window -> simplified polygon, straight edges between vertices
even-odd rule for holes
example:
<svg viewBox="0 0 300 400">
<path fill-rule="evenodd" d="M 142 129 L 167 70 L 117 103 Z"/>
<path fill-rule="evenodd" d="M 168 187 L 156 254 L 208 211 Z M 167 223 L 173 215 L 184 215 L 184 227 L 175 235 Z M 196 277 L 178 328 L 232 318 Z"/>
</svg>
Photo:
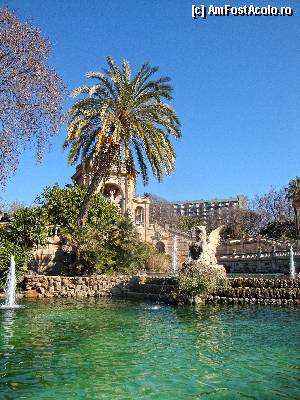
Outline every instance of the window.
<svg viewBox="0 0 300 400">
<path fill-rule="evenodd" d="M 139 206 L 138 206 L 135 211 L 135 223 L 138 224 L 143 224 L 144 222 L 144 211 L 143 207 Z"/>
<path fill-rule="evenodd" d="M 165 253 L 165 244 L 161 241 L 160 241 L 156 243 L 156 249 L 158 252 L 159 253 Z"/>
</svg>

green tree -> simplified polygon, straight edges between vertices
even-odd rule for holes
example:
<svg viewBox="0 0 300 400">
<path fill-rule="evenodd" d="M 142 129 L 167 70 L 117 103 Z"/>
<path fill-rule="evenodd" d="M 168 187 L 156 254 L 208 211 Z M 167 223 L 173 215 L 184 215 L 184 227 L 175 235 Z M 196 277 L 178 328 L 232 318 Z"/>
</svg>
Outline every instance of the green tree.
<svg viewBox="0 0 300 400">
<path fill-rule="evenodd" d="M 134 179 L 136 175 L 136 164 L 138 165 L 145 185 L 148 183 L 148 171 L 147 164 L 149 164 L 155 177 L 160 181 L 174 169 L 175 161 L 175 152 L 169 137 L 180 138 L 180 124 L 176 111 L 164 100 L 172 100 L 172 88 L 169 77 L 151 78 L 159 70 L 145 63 L 136 75 L 132 77 L 130 65 L 125 59 L 120 68 L 111 57 L 107 57 L 108 68 L 98 72 L 88 72 L 87 77 L 97 80 L 94 85 L 79 87 L 73 93 L 73 97 L 84 95 L 77 101 L 66 114 L 68 134 L 63 148 L 70 148 L 69 155 L 69 163 L 74 164 L 80 160 L 84 174 L 89 166 L 92 178 L 81 207 L 79 221 L 80 225 L 84 224 L 86 219 L 90 202 L 93 195 L 109 174 L 113 168 L 120 168 L 122 160 L 126 168 L 129 177 Z"/>
<path fill-rule="evenodd" d="M 178 219 L 177 224 L 177 228 L 185 232 L 190 233 L 193 228 L 198 225 L 203 225 L 205 224 L 205 220 L 201 217 L 183 216 L 179 216 Z"/>
<path fill-rule="evenodd" d="M 97 194 L 92 197 L 85 224 L 84 226 L 78 226 L 77 222 L 82 202 L 86 194 L 87 189 L 80 186 L 61 188 L 57 186 L 45 188 L 38 201 L 43 209 L 47 212 L 50 223 L 60 226 L 60 235 L 63 241 L 66 255 L 64 271 L 61 272 L 69 275 L 88 274 L 96 272 L 107 273 L 119 272 L 123 273 L 135 271 L 143 266 L 148 255 L 147 247 L 140 239 L 133 225 L 128 219 L 121 216 L 117 209 L 111 202 Z"/>
<path fill-rule="evenodd" d="M 86 188 L 78 186 L 61 188 L 57 185 L 50 187 L 46 187 L 36 201 L 38 203 L 46 210 L 50 224 L 62 226 L 60 227 L 70 229 L 76 227 L 80 212 L 81 206 L 86 194 Z M 110 226 L 114 224 L 117 220 L 121 218 L 116 208 L 113 204 L 97 194 L 92 197 L 90 207 L 88 211 L 87 220 L 89 225 L 105 230 Z"/>
<path fill-rule="evenodd" d="M 272 238 L 282 239 L 284 240 L 288 238 L 295 238 L 296 231 L 293 228 L 293 221 L 295 217 L 291 196 L 288 195 L 288 189 L 285 187 L 278 189 L 272 188 L 266 193 L 259 196 L 257 195 L 252 203 L 252 210 L 256 215 L 255 230 L 261 234 L 266 235 Z"/>
<path fill-rule="evenodd" d="M 265 235 L 271 238 L 284 240 L 293 239 L 296 237 L 296 230 L 294 221 L 288 218 L 281 218 L 280 220 L 269 223 L 265 228 L 260 231 L 260 234 Z"/>
<path fill-rule="evenodd" d="M 6 230 L 6 234 L 9 239 L 13 242 L 17 244 L 25 246 L 30 249 L 34 247 L 42 246 L 46 243 L 48 234 L 48 218 L 47 214 L 45 210 L 39 207 L 24 207 L 16 210 L 13 214 L 11 218 L 11 223 L 7 225 Z"/>
<path fill-rule="evenodd" d="M 10 262 L 10 257 L 14 254 L 16 265 L 16 272 L 18 277 L 20 277 L 25 273 L 32 258 L 32 250 L 33 248 L 46 243 L 48 228 L 47 229 L 48 223 L 47 214 L 45 210 L 39 207 L 31 208 L 26 207 L 17 209 L 12 215 L 10 223 L 0 226 L 0 287 L 4 285 Z"/>
</svg>

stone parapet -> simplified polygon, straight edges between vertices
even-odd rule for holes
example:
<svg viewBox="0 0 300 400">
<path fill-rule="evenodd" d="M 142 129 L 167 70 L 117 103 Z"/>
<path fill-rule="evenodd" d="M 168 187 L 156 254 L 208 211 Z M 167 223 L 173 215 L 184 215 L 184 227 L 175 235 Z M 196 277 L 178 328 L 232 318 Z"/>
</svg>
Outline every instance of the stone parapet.
<svg viewBox="0 0 300 400">
<path fill-rule="evenodd" d="M 267 253 L 245 254 L 237 254 L 221 256 L 218 257 L 218 262 L 225 267 L 227 272 L 232 273 L 256 273 L 260 274 L 267 273 L 276 273 L 289 274 L 290 266 L 290 257 L 289 252 L 282 251 L 282 252 Z M 298 250 L 294 255 L 295 269 L 296 273 L 300 273 L 300 253 Z"/>
<path fill-rule="evenodd" d="M 285 278 L 253 277 L 239 277 L 237 278 L 229 278 L 230 286 L 232 288 L 300 288 L 300 279 L 298 278 L 294 279 L 290 278 Z"/>
</svg>

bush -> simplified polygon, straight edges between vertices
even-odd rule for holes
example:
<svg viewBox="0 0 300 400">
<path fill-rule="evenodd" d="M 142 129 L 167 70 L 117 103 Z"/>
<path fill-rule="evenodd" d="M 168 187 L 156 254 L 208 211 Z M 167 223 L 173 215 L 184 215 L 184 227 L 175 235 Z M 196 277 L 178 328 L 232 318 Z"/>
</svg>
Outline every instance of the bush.
<svg viewBox="0 0 300 400">
<path fill-rule="evenodd" d="M 31 250 L 24 246 L 13 243 L 7 240 L 0 240 L 0 288 L 4 288 L 7 276 L 9 270 L 11 255 L 14 255 L 15 259 L 16 271 L 17 278 L 20 280 L 24 274 L 27 270 L 28 265 L 32 258 Z"/>
<path fill-rule="evenodd" d="M 11 218 L 11 223 L 6 226 L 5 233 L 6 237 L 14 243 L 31 248 L 45 245 L 47 240 L 48 232 L 48 219 L 47 212 L 43 208 L 37 207 L 32 208 L 24 207 L 16 210 L 13 214 Z"/>
<path fill-rule="evenodd" d="M 101 230 L 96 227 L 89 225 L 83 227 L 77 227 L 71 230 L 62 230 L 61 234 L 65 241 L 66 256 L 63 269 L 61 274 L 68 275 L 82 275 L 96 273 L 104 273 L 109 274 L 120 273 L 125 274 L 130 273 L 134 273 L 143 268 L 149 253 L 147 245 L 139 239 L 138 234 L 129 220 L 125 218 L 122 218 L 105 230 Z"/>
<path fill-rule="evenodd" d="M 282 218 L 282 219 L 278 221 L 274 221 L 270 223 L 260 231 L 260 234 L 265 235 L 271 238 L 278 239 L 286 240 L 289 239 L 297 239 L 295 222 L 288 218 Z"/>
<path fill-rule="evenodd" d="M 96 253 L 96 271 L 103 273 L 112 273 L 116 272 L 123 273 L 133 273 L 139 270 L 144 269 L 146 260 L 148 256 L 149 252 L 147 244 L 140 240 L 139 235 L 130 220 L 122 217 L 113 225 L 104 247 L 105 251 L 103 253 L 100 248 Z"/>
<path fill-rule="evenodd" d="M 30 208 L 26 207 L 17 209 L 13 214 L 11 218 L 11 223 L 5 225 L 0 227 L 0 287 L 3 287 L 5 284 L 7 273 L 9 269 L 11 255 L 14 255 L 16 264 L 16 276 L 20 279 L 26 271 L 30 262 L 32 259 L 32 247 L 42 245 L 46 242 L 47 236 L 47 215 L 44 209 L 38 208 Z"/>
<path fill-rule="evenodd" d="M 198 262 L 194 262 L 185 265 L 178 274 L 178 283 L 176 288 L 173 293 L 173 300 L 180 303 L 186 303 L 190 299 L 196 296 L 206 296 L 214 292 L 220 288 L 225 288 L 227 285 L 227 279 L 225 269 L 221 266 L 217 266 L 213 265 L 209 266 L 203 265 Z"/>
<path fill-rule="evenodd" d="M 165 273 L 169 272 L 171 261 L 171 257 L 163 253 L 159 253 L 153 248 L 148 257 L 146 260 L 145 266 L 146 270 L 150 272 Z"/>
<path fill-rule="evenodd" d="M 139 236 L 130 220 L 120 215 L 119 211 L 111 202 L 97 194 L 93 196 L 89 209 L 86 223 L 83 228 L 78 226 L 78 219 L 82 202 L 86 193 L 86 189 L 79 186 L 64 188 L 54 187 L 45 189 L 38 201 L 47 212 L 50 223 L 61 226 L 60 234 L 65 246 L 66 258 L 61 273 L 67 275 L 78 275 L 96 273 L 132 273 L 144 267 L 145 260 L 148 256 L 148 246 L 140 240 Z"/>
</svg>

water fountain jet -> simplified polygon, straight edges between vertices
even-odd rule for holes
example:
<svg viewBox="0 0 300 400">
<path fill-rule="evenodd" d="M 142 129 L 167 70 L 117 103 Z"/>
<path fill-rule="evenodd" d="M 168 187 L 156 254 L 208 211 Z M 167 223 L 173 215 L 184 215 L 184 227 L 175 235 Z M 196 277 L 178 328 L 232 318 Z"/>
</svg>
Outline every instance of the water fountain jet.
<svg viewBox="0 0 300 400">
<path fill-rule="evenodd" d="M 296 274 L 295 269 L 294 254 L 292 244 L 290 247 L 290 263 L 289 261 L 290 267 L 290 274 L 291 278 L 295 278 Z"/>
<path fill-rule="evenodd" d="M 172 273 L 175 274 L 177 273 L 177 237 L 175 234 L 173 238 L 173 242 L 172 259 Z"/>
<path fill-rule="evenodd" d="M 7 277 L 5 289 L 5 302 L 1 305 L 0 306 L 1 309 L 9 309 L 20 308 L 21 306 L 16 304 L 16 280 L 15 267 L 15 263 L 14 256 L 11 256 L 10 265 L 9 271 Z"/>
</svg>

